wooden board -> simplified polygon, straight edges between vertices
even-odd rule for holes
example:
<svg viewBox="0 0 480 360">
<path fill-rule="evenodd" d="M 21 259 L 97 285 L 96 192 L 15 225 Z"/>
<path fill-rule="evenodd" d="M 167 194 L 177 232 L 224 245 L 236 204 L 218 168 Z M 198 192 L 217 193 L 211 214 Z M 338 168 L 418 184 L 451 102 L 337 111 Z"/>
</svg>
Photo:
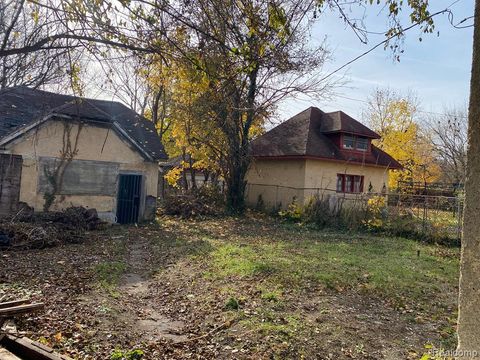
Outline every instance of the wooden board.
<svg viewBox="0 0 480 360">
<path fill-rule="evenodd" d="M 28 313 L 35 311 L 40 310 L 44 308 L 44 304 L 42 303 L 36 303 L 32 304 L 26 304 L 15 306 L 4 308 L 0 308 L 0 318 L 10 317 L 21 314 Z"/>
<path fill-rule="evenodd" d="M 106 162 L 91 160 L 72 160 L 65 169 L 62 186 L 58 193 L 60 195 L 92 195 L 115 196 L 117 189 L 117 179 L 119 171 L 119 163 Z M 55 158 L 44 157 L 40 157 L 39 164 L 39 193 L 45 193 L 51 190 L 51 184 L 45 171 L 52 172 L 59 166 L 60 160 Z"/>
<path fill-rule="evenodd" d="M 18 337 L 11 335 L 5 335 L 0 342 L 0 346 L 11 352 L 13 354 L 23 360 L 73 360 L 66 355 L 60 355 L 56 353 L 50 348 L 42 344 L 32 340 L 25 337 Z"/>
<path fill-rule="evenodd" d="M 0 360 L 23 360 L 9 351 L 2 347 L 0 347 Z"/>
<path fill-rule="evenodd" d="M 27 299 L 21 299 L 23 300 L 18 300 L 7 302 L 0 303 L 0 309 L 16 306 L 30 303 L 31 301 Z"/>
</svg>

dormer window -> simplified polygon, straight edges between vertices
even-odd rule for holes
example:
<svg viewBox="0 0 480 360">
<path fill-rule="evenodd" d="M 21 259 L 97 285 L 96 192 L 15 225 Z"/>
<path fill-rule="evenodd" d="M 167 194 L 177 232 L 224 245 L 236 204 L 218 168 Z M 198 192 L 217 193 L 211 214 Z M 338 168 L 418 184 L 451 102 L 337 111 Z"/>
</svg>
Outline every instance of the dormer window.
<svg viewBox="0 0 480 360">
<path fill-rule="evenodd" d="M 363 137 L 356 136 L 350 135 L 343 135 L 343 149 L 350 150 L 354 150 L 361 151 L 365 152 L 368 151 L 369 144 L 369 140 L 367 138 Z"/>
<path fill-rule="evenodd" d="M 344 149 L 353 150 L 354 148 L 355 141 L 355 137 L 353 136 L 348 135 L 344 135 L 343 140 L 343 147 Z"/>
<path fill-rule="evenodd" d="M 356 140 L 356 149 L 360 151 L 367 151 L 368 149 L 368 139 L 366 138 L 361 137 L 357 137 Z"/>
</svg>

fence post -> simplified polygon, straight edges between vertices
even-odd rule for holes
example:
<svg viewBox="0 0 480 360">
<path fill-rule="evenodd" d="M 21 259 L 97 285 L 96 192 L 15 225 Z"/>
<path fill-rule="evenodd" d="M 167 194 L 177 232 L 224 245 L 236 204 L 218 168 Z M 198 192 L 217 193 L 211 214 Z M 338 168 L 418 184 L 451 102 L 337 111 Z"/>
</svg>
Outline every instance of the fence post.
<svg viewBox="0 0 480 360">
<path fill-rule="evenodd" d="M 276 211 L 278 204 L 278 189 L 279 187 L 280 186 L 276 185 L 275 197 L 275 201 L 274 208 Z"/>
</svg>

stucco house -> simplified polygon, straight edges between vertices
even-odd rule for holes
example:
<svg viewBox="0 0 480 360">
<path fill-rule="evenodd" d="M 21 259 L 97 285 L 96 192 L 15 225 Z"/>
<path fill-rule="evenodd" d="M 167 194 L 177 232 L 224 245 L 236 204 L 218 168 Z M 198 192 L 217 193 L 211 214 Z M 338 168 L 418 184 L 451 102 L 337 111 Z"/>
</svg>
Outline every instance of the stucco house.
<svg viewBox="0 0 480 360">
<path fill-rule="evenodd" d="M 165 175 L 171 170 L 175 168 L 182 168 L 181 178 L 178 183 L 180 189 L 192 189 L 194 183 L 196 188 L 200 188 L 206 185 L 209 186 L 216 186 L 223 191 L 225 185 L 223 179 L 217 174 L 208 169 L 196 168 L 192 171 L 189 164 L 194 164 L 195 160 L 188 154 L 184 156 L 180 155 L 172 158 L 167 161 L 159 163 L 159 197 L 163 197 L 170 192 L 176 193 L 177 189 L 168 184 L 167 180 L 165 179 Z"/>
<path fill-rule="evenodd" d="M 372 144 L 372 139 L 380 139 L 379 135 L 358 121 L 341 111 L 326 113 L 315 107 L 310 107 L 262 135 L 251 143 L 252 163 L 247 175 L 247 202 L 254 206 L 261 200 L 267 207 L 285 207 L 294 201 L 301 204 L 320 192 L 340 196 L 353 196 L 367 192 L 376 193 L 387 192 L 389 170 L 402 168 L 400 164 L 392 157 Z"/>
<path fill-rule="evenodd" d="M 75 97 L 22 87 L 0 90 L 0 215 L 15 213 L 22 202 L 41 212 L 50 203 L 49 209 L 58 210 L 72 206 L 81 206 L 97 209 L 99 216 L 113 222 L 132 223 L 154 215 L 157 194 L 158 174 L 158 162 L 167 158 L 153 123 L 143 118 L 121 103 L 116 102 Z"/>
</svg>

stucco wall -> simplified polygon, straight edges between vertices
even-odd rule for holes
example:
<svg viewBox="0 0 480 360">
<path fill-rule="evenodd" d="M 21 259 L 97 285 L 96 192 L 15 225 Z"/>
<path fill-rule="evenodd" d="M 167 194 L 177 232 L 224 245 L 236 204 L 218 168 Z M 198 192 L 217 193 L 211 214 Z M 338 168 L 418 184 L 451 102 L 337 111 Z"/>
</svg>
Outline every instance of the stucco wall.
<svg viewBox="0 0 480 360">
<path fill-rule="evenodd" d="M 247 174 L 247 189 L 246 200 L 248 205 L 253 206 L 257 206 L 260 195 L 266 208 L 286 207 L 294 200 L 300 203 L 304 202 L 302 190 L 297 190 L 304 187 L 306 163 L 305 160 L 257 160 L 253 161 Z"/>
<path fill-rule="evenodd" d="M 371 192 L 379 193 L 382 191 L 384 184 L 388 187 L 388 171 L 386 168 L 370 166 L 365 166 L 354 164 L 340 163 L 329 161 L 325 161 L 308 159 L 306 163 L 305 188 L 314 188 L 329 189 L 336 192 L 336 186 L 337 174 L 344 174 L 364 176 L 364 192 L 368 191 L 371 183 L 372 187 Z M 305 196 L 305 200 L 307 200 L 317 191 L 313 190 L 306 190 Z"/>
<path fill-rule="evenodd" d="M 260 194 L 266 208 L 286 208 L 294 199 L 297 203 L 301 204 L 306 202 L 321 189 L 330 189 L 329 193 L 335 193 L 336 187 L 337 173 L 364 176 L 364 192 L 368 191 L 371 182 L 373 192 L 381 192 L 384 184 L 388 184 L 388 170 L 380 167 L 366 166 L 336 162 L 308 159 L 306 160 L 257 160 L 253 162 L 247 174 L 247 204 L 256 207 Z"/>
<path fill-rule="evenodd" d="M 78 135 L 78 151 L 75 156 L 75 160 L 93 160 L 103 162 L 111 162 L 118 163 L 119 173 L 136 173 L 144 175 L 145 180 L 144 193 L 144 198 L 149 195 L 157 197 L 158 165 L 153 162 L 148 162 L 124 140 L 119 137 L 113 130 L 105 127 L 87 125 L 83 125 L 79 133 L 79 125 L 73 125 L 70 134 L 70 139 L 73 144 Z M 65 130 L 63 121 L 49 121 L 6 146 L 7 151 L 23 156 L 23 163 L 21 183 L 20 200 L 34 207 L 36 211 L 41 211 L 44 203 L 43 195 L 38 190 L 38 184 L 40 171 L 39 158 L 44 157 L 61 158 L 60 152 L 64 147 L 63 141 Z M 56 210 L 71 206 L 76 206 L 80 205 L 92 208 L 96 208 L 98 212 L 114 213 L 116 209 L 116 196 L 59 195 L 51 209 Z"/>
</svg>

